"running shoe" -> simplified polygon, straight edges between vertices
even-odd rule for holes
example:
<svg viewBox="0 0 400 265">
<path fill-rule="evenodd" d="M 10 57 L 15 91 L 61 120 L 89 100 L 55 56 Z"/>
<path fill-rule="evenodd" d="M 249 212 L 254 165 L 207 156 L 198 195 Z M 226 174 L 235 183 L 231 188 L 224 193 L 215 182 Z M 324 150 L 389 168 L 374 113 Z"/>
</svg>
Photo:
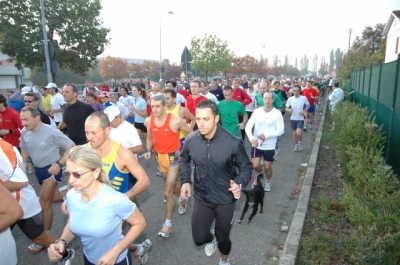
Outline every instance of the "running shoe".
<svg viewBox="0 0 400 265">
<path fill-rule="evenodd" d="M 278 160 L 280 156 L 280 149 L 279 148 L 275 150 L 274 160 L 277 161 L 278 161 Z"/>
<path fill-rule="evenodd" d="M 170 233 L 171 233 L 171 226 L 169 226 L 164 223 L 162 228 L 160 232 L 159 231 L 158 236 L 160 236 L 164 238 L 168 238 Z"/>
<path fill-rule="evenodd" d="M 219 265 L 230 265 L 230 262 L 229 257 L 226 261 L 222 261 L 222 260 L 219 261 Z"/>
<path fill-rule="evenodd" d="M 299 150 L 299 145 L 297 144 L 295 144 L 294 152 L 300 151 Z"/>
<path fill-rule="evenodd" d="M 298 151 L 301 151 L 303 149 L 302 144 L 302 142 L 299 142 L 298 145 Z"/>
<path fill-rule="evenodd" d="M 312 130 L 313 128 L 313 126 L 311 122 L 309 125 L 309 129 Z"/>
<path fill-rule="evenodd" d="M 33 243 L 32 244 L 28 246 L 28 250 L 33 253 L 37 253 L 41 252 L 44 248 L 43 246 Z"/>
<path fill-rule="evenodd" d="M 142 247 L 140 252 L 139 253 L 135 253 L 134 256 L 135 258 L 139 258 L 140 262 L 140 265 L 145 265 L 148 259 L 148 252 L 152 246 L 151 240 L 147 239 L 141 243 Z"/>
<path fill-rule="evenodd" d="M 209 257 L 210 257 L 215 254 L 218 242 L 216 238 L 214 238 L 213 241 L 207 244 L 206 243 L 205 250 L 205 254 Z"/>
<path fill-rule="evenodd" d="M 305 125 L 303 128 L 304 133 L 305 132 L 307 132 L 307 127 Z"/>
<path fill-rule="evenodd" d="M 181 215 L 185 213 L 186 210 L 186 206 L 188 201 L 189 200 L 183 199 L 180 197 L 179 196 L 178 203 L 178 213 Z"/>
<path fill-rule="evenodd" d="M 271 191 L 272 187 L 272 186 L 271 182 L 267 180 L 264 187 L 264 190 L 267 192 Z"/>
</svg>

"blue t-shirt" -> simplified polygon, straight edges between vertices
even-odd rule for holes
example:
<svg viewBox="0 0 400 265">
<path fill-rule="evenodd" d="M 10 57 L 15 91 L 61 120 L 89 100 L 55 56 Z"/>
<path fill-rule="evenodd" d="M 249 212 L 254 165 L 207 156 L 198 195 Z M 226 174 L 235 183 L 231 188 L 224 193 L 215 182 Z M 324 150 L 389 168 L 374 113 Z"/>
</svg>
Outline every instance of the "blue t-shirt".
<svg viewBox="0 0 400 265">
<path fill-rule="evenodd" d="M 86 204 L 81 198 L 81 192 L 72 188 L 66 195 L 67 208 L 70 216 L 70 228 L 71 232 L 80 237 L 83 249 L 85 255 L 91 263 L 96 264 L 99 258 L 123 239 L 121 225 L 122 221 L 127 219 L 136 209 L 136 205 L 132 203 L 126 195 L 116 191 L 111 187 L 105 184 L 99 193 Z M 119 255 L 116 263 L 120 262 L 128 255 L 128 250 L 124 249 Z"/>
<path fill-rule="evenodd" d="M 141 111 L 144 111 L 142 110 L 147 109 L 147 102 L 141 97 L 137 97 L 139 98 L 134 98 L 135 106 L 135 108 Z M 144 117 L 140 115 L 135 111 L 135 122 L 140 123 L 144 123 L 147 117 Z"/>
</svg>

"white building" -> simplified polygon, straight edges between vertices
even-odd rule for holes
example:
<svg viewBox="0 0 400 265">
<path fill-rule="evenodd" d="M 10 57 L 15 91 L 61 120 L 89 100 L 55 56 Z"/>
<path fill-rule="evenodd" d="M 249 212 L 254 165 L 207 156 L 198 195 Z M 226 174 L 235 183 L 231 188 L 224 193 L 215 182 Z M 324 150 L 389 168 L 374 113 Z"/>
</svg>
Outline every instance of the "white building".
<svg viewBox="0 0 400 265">
<path fill-rule="evenodd" d="M 15 63 L 11 62 L 7 62 L 8 56 L 0 52 L 0 89 L 16 89 L 21 84 L 25 84 L 32 87 L 32 83 L 30 79 L 29 80 L 30 74 L 30 69 L 26 68 L 18 69 L 15 67 Z"/>
<path fill-rule="evenodd" d="M 400 53 L 400 10 L 396 10 L 398 11 L 393 11 L 391 15 L 390 16 L 389 20 L 385 27 L 383 34 L 383 36 L 387 38 L 386 43 L 385 63 L 388 63 L 397 60 Z"/>
</svg>

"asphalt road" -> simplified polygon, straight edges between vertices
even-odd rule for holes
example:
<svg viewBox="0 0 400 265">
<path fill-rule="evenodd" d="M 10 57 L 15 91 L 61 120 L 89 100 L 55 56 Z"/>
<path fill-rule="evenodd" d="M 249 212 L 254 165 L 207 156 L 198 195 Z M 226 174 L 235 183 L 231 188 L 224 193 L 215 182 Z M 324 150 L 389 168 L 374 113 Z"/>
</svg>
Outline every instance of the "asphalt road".
<svg viewBox="0 0 400 265">
<path fill-rule="evenodd" d="M 300 171 L 306 169 L 302 164 L 307 163 L 309 158 L 322 111 L 322 106 L 318 108 L 314 123 L 314 129 L 303 134 L 303 152 L 293 152 L 294 146 L 288 112 L 285 116 L 285 134 L 279 138 L 279 146 L 281 151 L 279 160 L 273 163 L 272 191 L 266 193 L 264 204 L 264 212 L 256 215 L 251 223 L 238 224 L 238 218 L 241 213 L 244 202 L 244 195 L 236 203 L 236 219 L 231 232 L 232 248 L 230 256 L 232 265 L 246 265 L 277 264 L 281 250 L 287 237 L 287 232 L 281 232 L 282 225 L 290 225 L 297 202 L 296 194 L 301 186 Z M 148 265 L 160 264 L 173 265 L 182 265 L 186 264 L 199 265 L 218 264 L 219 260 L 218 251 L 213 257 L 207 257 L 204 252 L 204 246 L 196 248 L 191 235 L 191 215 L 193 202 L 189 202 L 187 212 L 183 215 L 179 215 L 176 209 L 172 219 L 172 232 L 169 238 L 162 238 L 157 236 L 165 219 L 165 213 L 163 201 L 164 178 L 156 176 L 156 164 L 154 160 L 148 161 L 140 158 L 140 162 L 146 171 L 151 181 L 150 187 L 139 196 L 140 206 L 147 221 L 147 226 L 136 242 L 141 242 L 148 237 L 152 241 L 153 246 L 149 254 Z M 31 242 L 16 226 L 13 233 L 17 246 L 19 265 L 29 265 L 52 264 L 48 259 L 46 250 L 36 254 L 30 253 L 27 248 Z M 53 207 L 54 213 L 53 225 L 50 233 L 59 238 L 67 219 L 60 211 L 60 203 L 54 203 Z M 75 249 L 77 254 L 72 264 L 77 265 L 83 265 L 82 249 L 79 238 L 75 238 L 69 245 Z M 30 178 L 37 192 L 40 188 L 34 175 L 30 173 Z M 250 145 L 247 139 L 245 145 L 250 155 Z M 244 219 L 246 220 L 250 213 L 250 208 Z M 139 264 L 138 260 L 134 260 L 134 264 Z M 60 188 L 67 183 L 60 183 Z"/>
</svg>

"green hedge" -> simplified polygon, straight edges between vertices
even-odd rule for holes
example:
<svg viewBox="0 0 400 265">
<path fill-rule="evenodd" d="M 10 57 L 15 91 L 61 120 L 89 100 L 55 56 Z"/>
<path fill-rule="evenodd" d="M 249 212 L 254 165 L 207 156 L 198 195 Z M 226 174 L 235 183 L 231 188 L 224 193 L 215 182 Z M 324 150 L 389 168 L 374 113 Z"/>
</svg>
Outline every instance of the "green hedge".
<svg viewBox="0 0 400 265">
<path fill-rule="evenodd" d="M 399 205 L 400 199 L 399 181 L 391 169 L 385 166 L 382 152 L 385 139 L 382 132 L 382 128 L 375 125 L 375 118 L 367 113 L 368 111 L 353 103 L 345 101 L 340 103 L 336 111 L 333 115 L 335 139 L 338 149 L 337 157 L 340 162 L 344 179 L 344 192 L 341 202 L 345 208 L 347 218 L 357 226 L 358 230 L 352 237 L 355 241 L 352 259 L 355 264 L 400 264 L 400 228 L 400 209 Z"/>
</svg>

